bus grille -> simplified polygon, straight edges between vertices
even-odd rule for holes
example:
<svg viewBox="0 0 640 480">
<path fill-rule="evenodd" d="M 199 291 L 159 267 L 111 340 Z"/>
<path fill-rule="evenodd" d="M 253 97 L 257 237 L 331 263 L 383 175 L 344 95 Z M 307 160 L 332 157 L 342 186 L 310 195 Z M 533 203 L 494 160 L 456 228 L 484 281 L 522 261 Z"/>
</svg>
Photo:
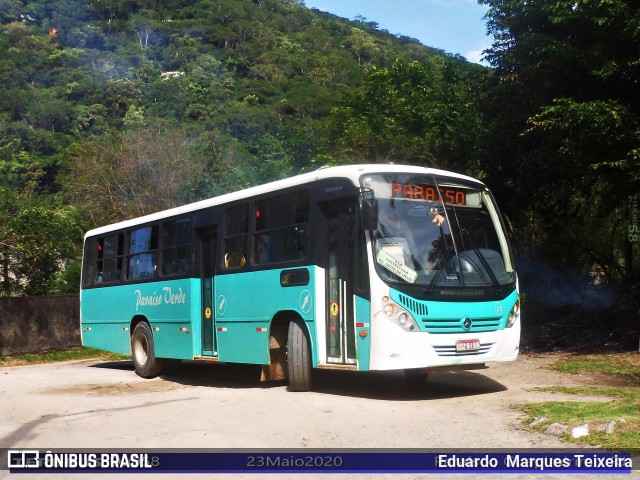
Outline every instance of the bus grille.
<svg viewBox="0 0 640 480">
<path fill-rule="evenodd" d="M 469 330 L 464 328 L 462 318 L 453 318 L 445 319 L 428 317 L 428 308 L 426 303 L 418 301 L 403 294 L 399 294 L 397 302 L 414 315 L 422 324 L 422 330 L 432 334 L 459 333 L 489 332 L 501 329 L 502 318 L 498 317 L 476 318 L 471 318 L 473 324 Z"/>
<path fill-rule="evenodd" d="M 400 294 L 399 299 L 400 302 L 404 307 L 415 315 L 424 316 L 428 315 L 428 310 L 426 304 L 422 303 L 404 295 Z"/>
<path fill-rule="evenodd" d="M 451 356 L 469 356 L 482 355 L 488 353 L 491 349 L 495 343 L 481 343 L 481 346 L 479 350 L 464 352 L 456 352 L 456 348 L 455 345 L 443 345 L 433 346 L 438 356 L 442 356 L 446 357 Z"/>
<path fill-rule="evenodd" d="M 472 324 L 471 328 L 467 329 L 463 326 L 463 319 L 439 319 L 422 317 L 421 320 L 423 329 L 432 334 L 459 333 L 489 332 L 499 330 L 502 320 L 500 317 L 478 318 L 472 318 Z"/>
</svg>

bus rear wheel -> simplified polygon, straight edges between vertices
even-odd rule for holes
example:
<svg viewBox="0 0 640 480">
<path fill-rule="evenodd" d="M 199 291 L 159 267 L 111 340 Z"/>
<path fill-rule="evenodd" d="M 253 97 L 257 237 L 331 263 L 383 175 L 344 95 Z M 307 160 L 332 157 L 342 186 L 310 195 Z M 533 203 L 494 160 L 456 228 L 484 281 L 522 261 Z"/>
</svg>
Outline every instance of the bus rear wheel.
<svg viewBox="0 0 640 480">
<path fill-rule="evenodd" d="M 137 324 L 133 332 L 131 339 L 131 346 L 132 356 L 136 374 L 143 378 L 153 378 L 162 373 L 164 365 L 163 359 L 156 358 L 153 335 L 150 326 L 144 321 Z"/>
<path fill-rule="evenodd" d="M 291 321 L 289 325 L 287 347 L 287 364 L 289 385 L 288 391 L 309 391 L 311 387 L 311 358 L 308 337 L 302 326 L 297 321 Z"/>
</svg>

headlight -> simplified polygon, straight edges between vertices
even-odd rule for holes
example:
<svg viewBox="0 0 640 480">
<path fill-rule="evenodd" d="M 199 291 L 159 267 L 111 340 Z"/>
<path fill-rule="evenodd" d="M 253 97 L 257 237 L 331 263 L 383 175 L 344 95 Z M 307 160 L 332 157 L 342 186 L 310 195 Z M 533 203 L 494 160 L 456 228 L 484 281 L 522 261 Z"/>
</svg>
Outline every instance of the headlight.
<svg viewBox="0 0 640 480">
<path fill-rule="evenodd" d="M 511 310 L 509 314 L 507 324 L 507 328 L 511 327 L 519 320 L 520 316 L 520 301 L 519 296 L 515 304 Z"/>
<path fill-rule="evenodd" d="M 420 331 L 416 322 L 412 315 L 386 296 L 382 298 L 383 305 L 382 310 L 384 313 L 385 317 L 409 332 L 418 332 Z"/>
</svg>

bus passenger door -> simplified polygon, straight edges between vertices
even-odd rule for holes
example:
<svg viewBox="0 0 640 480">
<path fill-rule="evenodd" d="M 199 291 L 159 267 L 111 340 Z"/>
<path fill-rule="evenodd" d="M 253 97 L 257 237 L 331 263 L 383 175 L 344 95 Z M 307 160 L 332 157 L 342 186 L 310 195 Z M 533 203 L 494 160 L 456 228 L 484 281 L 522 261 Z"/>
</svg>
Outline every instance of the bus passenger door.
<svg viewBox="0 0 640 480">
<path fill-rule="evenodd" d="M 354 319 L 354 255 L 356 240 L 356 202 L 342 200 L 338 202 L 333 202 L 325 205 L 323 211 L 325 218 L 325 247 L 326 283 L 325 318 L 327 358 L 328 363 L 345 364 L 356 364 L 355 328 Z"/>
<path fill-rule="evenodd" d="M 217 347 L 215 334 L 214 315 L 215 309 L 213 305 L 214 297 L 214 284 L 213 279 L 215 272 L 216 259 L 217 229 L 214 227 L 208 227 L 197 230 L 198 255 L 199 259 L 199 267 L 201 283 L 201 328 L 202 356 L 217 356 Z"/>
</svg>

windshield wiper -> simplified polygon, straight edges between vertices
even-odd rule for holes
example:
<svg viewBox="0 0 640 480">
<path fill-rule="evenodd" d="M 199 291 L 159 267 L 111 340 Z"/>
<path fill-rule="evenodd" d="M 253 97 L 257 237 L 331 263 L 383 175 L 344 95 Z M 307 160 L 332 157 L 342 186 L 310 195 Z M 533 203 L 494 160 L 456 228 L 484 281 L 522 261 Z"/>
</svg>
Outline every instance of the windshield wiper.
<svg viewBox="0 0 640 480">
<path fill-rule="evenodd" d="M 436 259 L 437 264 L 438 268 L 434 276 L 431 280 L 425 291 L 430 294 L 441 277 L 443 272 L 447 271 L 447 264 L 449 263 L 451 248 L 447 243 L 446 236 L 443 232 L 441 227 L 440 229 L 441 235 L 441 239 L 443 247 L 439 255 Z"/>
<path fill-rule="evenodd" d="M 458 260 L 458 268 L 460 272 L 460 276 L 459 280 L 462 286 L 465 287 L 465 281 L 461 266 L 459 253 L 453 233 L 453 225 L 451 221 L 449 213 L 445 204 L 444 199 L 437 180 L 434 174 L 432 178 L 437 191 L 440 202 L 441 207 L 447 222 L 449 225 L 449 229 L 451 233 L 451 243 L 455 255 Z M 443 235 L 442 229 L 442 225 L 439 223 L 441 235 Z M 445 250 L 449 253 L 449 249 L 445 246 Z M 433 285 L 429 285 L 431 289 L 435 283 L 432 280 Z M 455 207 L 452 205 L 453 210 L 455 215 Z M 459 224 L 456 217 L 456 222 L 459 227 Z"/>
<path fill-rule="evenodd" d="M 466 234 L 470 245 L 473 251 L 476 255 L 485 269 L 490 278 L 492 285 L 496 290 L 500 288 L 500 284 L 498 280 L 485 257 L 478 248 L 469 231 L 465 228 L 460 228 L 461 233 Z"/>
<path fill-rule="evenodd" d="M 442 272 L 447 268 L 439 267 L 435 274 L 433 278 L 430 282 L 426 289 L 426 293 L 430 293 L 432 292 L 435 285 L 441 276 Z M 441 257 L 442 258 L 443 254 Z"/>
</svg>

